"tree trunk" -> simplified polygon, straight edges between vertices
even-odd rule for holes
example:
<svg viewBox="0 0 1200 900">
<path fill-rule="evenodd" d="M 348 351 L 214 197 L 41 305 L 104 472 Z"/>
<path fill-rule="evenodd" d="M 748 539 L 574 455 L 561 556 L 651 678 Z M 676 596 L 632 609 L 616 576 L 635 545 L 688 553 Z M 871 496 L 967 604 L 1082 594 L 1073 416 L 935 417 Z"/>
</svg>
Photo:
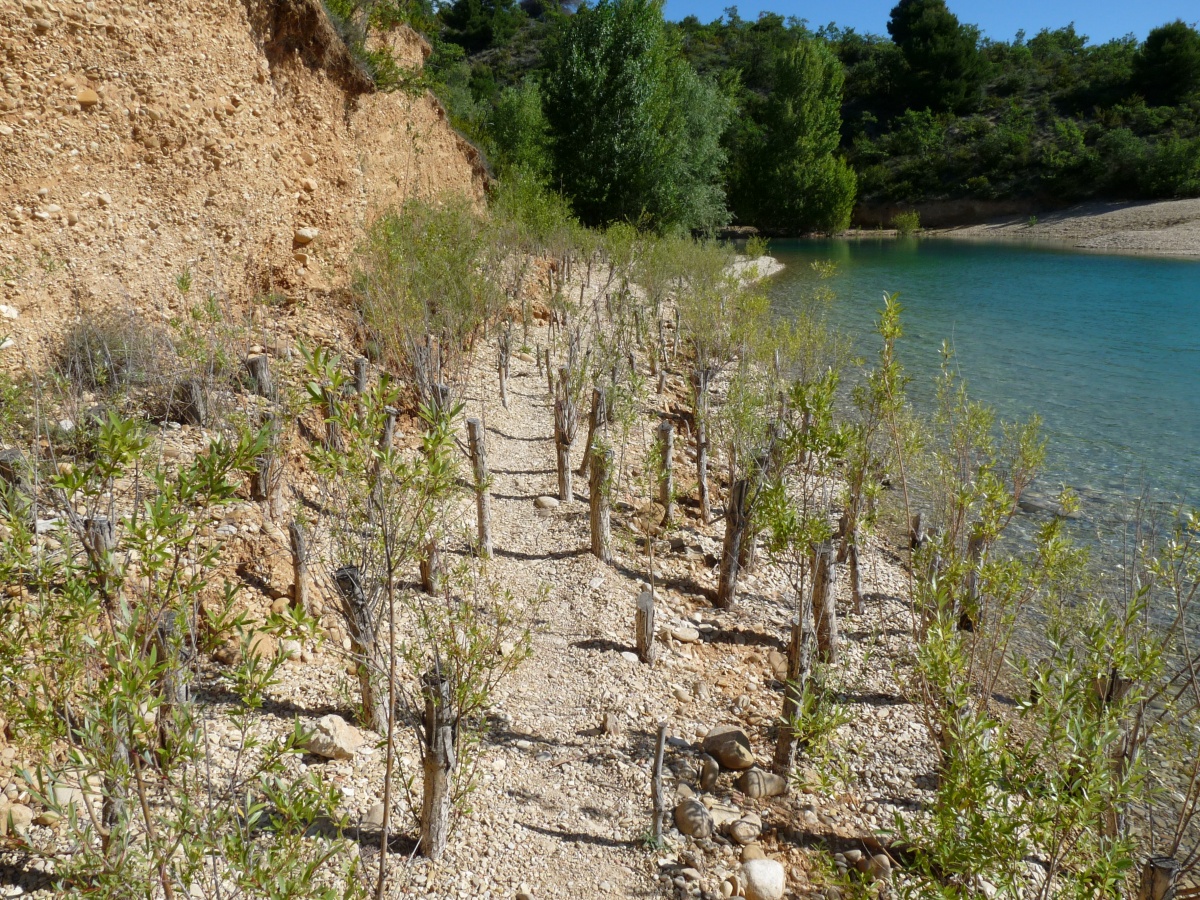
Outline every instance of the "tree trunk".
<svg viewBox="0 0 1200 900">
<path fill-rule="evenodd" d="M 806 608 L 802 613 L 794 617 L 791 629 L 786 680 L 781 718 L 772 768 L 775 773 L 789 779 L 795 766 L 796 740 L 793 723 L 801 707 L 804 691 L 811 673 L 811 659 L 814 637 L 811 622 L 811 611 Z"/>
<path fill-rule="evenodd" d="M 341 602 L 341 615 L 351 641 L 351 650 L 356 661 L 364 714 L 364 726 L 382 735 L 387 733 L 387 714 L 386 691 L 379 690 L 376 661 L 378 653 L 373 614 L 363 589 L 359 568 L 352 566 L 347 566 L 339 569 L 333 574 Z"/>
<path fill-rule="evenodd" d="M 110 519 L 102 517 L 88 518 L 84 524 L 84 546 L 97 588 L 106 605 L 112 608 L 114 599 L 111 595 L 111 585 L 113 569 L 112 553 L 116 544 L 116 537 L 114 524 Z"/>
<path fill-rule="evenodd" d="M 424 557 L 420 561 L 419 566 L 422 589 L 426 594 L 435 595 L 439 593 L 442 585 L 443 571 L 440 555 L 438 539 L 434 536 L 426 544 Z"/>
<path fill-rule="evenodd" d="M 591 455 L 590 451 L 597 433 L 607 420 L 606 392 L 603 387 L 597 386 L 593 388 L 587 438 L 582 461 L 575 473 L 582 477 L 586 475 L 591 461 Z"/>
<path fill-rule="evenodd" d="M 556 458 L 558 473 L 559 501 L 565 503 L 573 500 L 572 481 L 572 471 L 570 465 L 570 454 L 577 427 L 577 413 L 575 401 L 570 392 L 570 371 L 565 367 L 561 367 L 554 389 L 555 397 L 554 405 Z"/>
<path fill-rule="evenodd" d="M 836 663 L 838 654 L 838 629 L 836 605 L 836 574 L 834 549 L 831 543 L 825 542 L 817 552 L 813 577 L 813 596 L 812 607 L 816 622 L 816 631 L 818 651 L 818 658 L 824 663 Z"/>
<path fill-rule="evenodd" d="M 860 567 L 860 558 L 856 539 L 849 544 L 847 555 L 851 597 L 856 615 L 862 615 L 865 611 L 864 599 L 861 592 Z"/>
<path fill-rule="evenodd" d="M 609 484 L 614 455 L 612 450 L 592 447 L 588 455 L 594 455 L 591 465 L 590 482 L 590 512 L 591 552 L 604 563 L 612 563 L 611 515 L 610 511 Z"/>
<path fill-rule="evenodd" d="M 209 420 L 208 398 L 204 383 L 198 378 L 188 378 L 175 385 L 172 393 L 170 418 L 183 424 L 199 427 L 205 427 Z"/>
<path fill-rule="evenodd" d="M 655 604 L 653 594 L 649 591 L 644 591 L 638 597 L 636 603 L 635 626 L 635 637 L 638 657 L 644 663 L 652 666 L 656 658 L 655 635 Z"/>
<path fill-rule="evenodd" d="M 490 501 L 490 488 L 482 421 L 477 418 L 467 418 L 467 425 L 470 454 L 474 476 L 477 511 L 478 535 L 478 552 L 481 557 L 490 558 L 493 552 L 491 532 Z"/>
<path fill-rule="evenodd" d="M 720 567 L 720 575 L 714 606 L 725 609 L 731 608 L 735 599 L 740 567 L 741 543 L 745 536 L 749 521 L 750 489 L 748 479 L 742 478 L 735 482 L 731 488 L 725 516 L 726 523 Z"/>
<path fill-rule="evenodd" d="M 702 521 L 706 524 L 711 524 L 712 520 L 708 478 L 708 450 L 707 427 L 698 419 L 696 425 L 696 445 L 697 455 L 696 459 L 698 483 L 698 497 Z"/>
<path fill-rule="evenodd" d="M 1157 856 L 1148 858 L 1144 864 L 1142 869 L 1137 900 L 1173 900 L 1176 893 L 1176 883 L 1180 867 L 1178 862 L 1172 857 Z"/>
<path fill-rule="evenodd" d="M 674 512 L 673 447 L 674 429 L 672 423 L 666 419 L 658 424 L 658 434 L 660 457 L 660 468 L 658 488 L 659 494 L 659 501 L 664 510 L 662 523 L 665 527 L 672 521 Z"/>
<path fill-rule="evenodd" d="M 973 633 L 979 625 L 980 608 L 979 603 L 979 571 L 982 561 L 985 542 L 984 535 L 974 528 L 968 540 L 967 551 L 967 559 L 969 567 L 966 577 L 963 605 L 961 609 L 958 626 L 959 630 Z"/>
<path fill-rule="evenodd" d="M 652 833 L 656 846 L 661 844 L 662 838 L 663 823 L 666 811 L 666 799 L 663 782 L 662 773 L 667 730 L 667 723 L 663 722 L 659 726 L 657 735 L 652 773 L 652 791 L 653 813 Z"/>
<path fill-rule="evenodd" d="M 264 354 L 255 354 L 247 357 L 245 361 L 250 378 L 251 388 L 256 395 L 267 398 L 274 398 L 275 389 L 269 366 L 269 357 Z"/>
<path fill-rule="evenodd" d="M 420 845 L 422 853 L 429 859 L 436 860 L 442 855 L 446 845 L 451 822 L 453 775 L 456 765 L 456 737 L 450 683 L 430 672 L 423 680 L 423 691 L 425 702 L 422 739 L 423 791 L 420 825 Z"/>
<path fill-rule="evenodd" d="M 502 405 L 506 410 L 509 406 L 507 387 L 507 381 L 510 371 L 511 349 L 511 322 L 507 329 L 501 331 L 499 338 L 498 371 L 499 389 Z"/>
<path fill-rule="evenodd" d="M 326 449 L 338 453 L 344 451 L 344 444 L 338 419 L 338 401 L 331 386 L 325 384 L 321 390 L 326 429 L 326 434 L 324 444 Z"/>
<path fill-rule="evenodd" d="M 309 577 L 307 567 L 307 551 L 302 527 L 299 521 L 294 519 L 288 527 L 292 558 L 293 574 L 292 602 L 294 606 L 303 610 L 307 613 L 311 612 L 309 604 Z"/>
</svg>

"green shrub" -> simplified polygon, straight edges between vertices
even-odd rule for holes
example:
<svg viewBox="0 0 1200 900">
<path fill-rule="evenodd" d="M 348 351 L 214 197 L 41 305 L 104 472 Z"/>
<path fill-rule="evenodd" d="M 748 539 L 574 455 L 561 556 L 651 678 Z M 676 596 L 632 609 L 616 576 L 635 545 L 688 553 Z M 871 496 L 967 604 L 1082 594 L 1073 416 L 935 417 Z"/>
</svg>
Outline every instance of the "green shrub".
<svg viewBox="0 0 1200 900">
<path fill-rule="evenodd" d="M 915 210 L 909 210 L 895 214 L 890 222 L 891 226 L 899 235 L 904 236 L 913 234 L 921 229 L 919 213 Z"/>
</svg>

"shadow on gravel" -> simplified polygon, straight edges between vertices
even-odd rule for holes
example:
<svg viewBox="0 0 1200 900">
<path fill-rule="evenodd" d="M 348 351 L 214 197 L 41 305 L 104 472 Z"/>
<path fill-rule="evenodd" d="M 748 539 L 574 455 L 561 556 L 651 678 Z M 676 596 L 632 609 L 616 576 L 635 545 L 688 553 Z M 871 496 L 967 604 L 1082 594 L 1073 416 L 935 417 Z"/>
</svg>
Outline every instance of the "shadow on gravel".
<svg viewBox="0 0 1200 900">
<path fill-rule="evenodd" d="M 910 700 L 897 695 L 880 692 L 853 693 L 839 692 L 835 695 L 837 702 L 846 703 L 863 704 L 876 707 L 912 705 Z"/>
<path fill-rule="evenodd" d="M 535 469 L 510 469 L 493 467 L 489 467 L 489 474 L 494 475 L 509 475 L 513 476 L 520 475 L 547 475 L 556 474 L 554 467 L 546 467 Z"/>
<path fill-rule="evenodd" d="M 381 834 L 380 829 L 370 829 L 355 827 L 349 827 L 342 832 L 346 838 L 355 842 L 361 847 L 378 850 Z M 390 833 L 388 840 L 388 849 L 390 853 L 400 854 L 407 857 L 415 856 L 418 844 L 417 839 L 407 834 L 398 834 Z"/>
<path fill-rule="evenodd" d="M 301 706 L 287 700 L 264 699 L 261 708 L 261 712 L 285 721 L 289 721 L 299 716 L 311 718 L 320 718 L 326 715 L 337 714 L 353 725 L 356 721 L 356 711 L 350 708 L 336 706 L 332 704 L 310 707 Z M 241 698 L 235 693 L 215 685 L 206 685 L 195 690 L 195 698 L 211 704 L 222 704 L 236 706 L 242 702 Z"/>
<path fill-rule="evenodd" d="M 636 652 L 636 648 L 629 645 L 625 645 L 609 639 L 600 639 L 596 638 L 571 643 L 569 646 L 574 649 L 591 650 L 602 652 Z"/>
<path fill-rule="evenodd" d="M 658 586 L 666 589 L 673 590 L 681 594 L 701 597 L 710 603 L 714 602 L 716 595 L 716 589 L 705 587 L 690 578 L 684 577 L 668 577 L 657 582 Z M 613 561 L 613 568 L 626 577 L 634 581 L 648 581 L 648 574 L 644 572 Z"/>
<path fill-rule="evenodd" d="M 779 636 L 746 629 L 718 629 L 702 635 L 702 641 L 709 643 L 770 647 L 782 650 L 786 649 L 786 644 Z"/>
<path fill-rule="evenodd" d="M 640 842 L 633 840 L 618 840 L 577 832 L 559 831 L 525 823 L 517 823 L 528 830 L 569 843 L 584 844 L 613 848 L 630 849 L 640 847 Z"/>
<path fill-rule="evenodd" d="M 550 560 L 560 560 L 584 555 L 591 552 L 582 548 L 570 550 L 563 550 L 546 553 L 528 553 L 500 548 L 495 548 L 493 552 L 495 556 L 527 561 Z"/>
<path fill-rule="evenodd" d="M 493 427 L 488 427 L 487 431 L 507 440 L 523 442 L 542 443 L 550 443 L 554 440 L 553 436 L 541 437 L 521 437 L 509 434 Z"/>
<path fill-rule="evenodd" d="M 848 640 L 863 641 L 879 636 L 894 637 L 902 637 L 911 634 L 910 629 L 898 628 L 890 628 L 879 631 L 865 630 L 858 630 L 842 632 L 842 636 Z"/>
</svg>

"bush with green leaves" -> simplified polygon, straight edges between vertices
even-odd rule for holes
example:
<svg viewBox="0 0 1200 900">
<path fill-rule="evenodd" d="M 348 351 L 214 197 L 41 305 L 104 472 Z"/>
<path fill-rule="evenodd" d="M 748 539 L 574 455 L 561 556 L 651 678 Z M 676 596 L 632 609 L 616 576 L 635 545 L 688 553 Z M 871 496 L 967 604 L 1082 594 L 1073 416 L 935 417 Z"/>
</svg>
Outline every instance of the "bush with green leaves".
<svg viewBox="0 0 1200 900">
<path fill-rule="evenodd" d="M 98 428 L 96 453 L 35 487 L 41 516 L 51 515 L 60 523 L 55 546 L 48 543 L 18 503 L 0 512 L 7 537 L 0 550 L 0 689 L 4 716 L 28 746 L 45 754 L 35 770 L 24 773 L 34 797 L 64 823 L 60 843 L 28 851 L 50 857 L 58 889 L 111 898 L 147 896 L 316 897 L 356 896 L 354 866 L 339 835 L 338 791 L 315 774 L 301 775 L 294 763 L 306 740 L 300 726 L 273 737 L 256 714 L 276 680 L 281 658 L 263 658 L 250 650 L 257 627 L 234 611 L 235 589 L 213 590 L 220 544 L 202 534 L 213 510 L 233 501 L 265 438 L 251 434 L 216 439 L 193 459 L 174 468 L 154 460 L 151 438 L 140 423 L 110 415 Z M 197 702 L 196 691 L 213 687 L 201 664 L 202 649 L 225 638 L 214 627 L 241 633 L 241 660 L 223 681 L 234 699 L 220 713 Z M 215 752 L 217 718 L 239 735 L 229 756 Z M 328 837 L 313 838 L 314 829 L 329 829 Z"/>
</svg>

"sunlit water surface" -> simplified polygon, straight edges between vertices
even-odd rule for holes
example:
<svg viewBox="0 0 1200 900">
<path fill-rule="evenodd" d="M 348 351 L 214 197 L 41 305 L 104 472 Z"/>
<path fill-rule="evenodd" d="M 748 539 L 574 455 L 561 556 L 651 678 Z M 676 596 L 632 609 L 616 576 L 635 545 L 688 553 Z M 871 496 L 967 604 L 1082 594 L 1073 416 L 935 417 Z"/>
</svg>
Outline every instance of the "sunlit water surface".
<svg viewBox="0 0 1200 900">
<path fill-rule="evenodd" d="M 828 312 L 834 324 L 852 337 L 858 354 L 871 359 L 880 344 L 873 330 L 884 291 L 898 293 L 903 306 L 901 360 L 912 381 L 909 391 L 918 408 L 931 409 L 943 341 L 949 341 L 972 397 L 992 405 L 1006 422 L 1040 414 L 1049 443 L 1048 465 L 1035 490 L 1048 499 L 1066 484 L 1080 495 L 1082 523 L 1093 531 L 1112 531 L 1133 499 L 1143 495 L 1161 503 L 1200 505 L 1200 262 L 1095 254 L 1053 248 L 912 238 L 772 242 L 770 252 L 788 267 L 769 285 L 777 310 L 786 311 L 811 292 L 817 280 L 810 263 L 825 259 L 837 263 L 837 275 L 825 282 L 837 295 Z"/>
</svg>

